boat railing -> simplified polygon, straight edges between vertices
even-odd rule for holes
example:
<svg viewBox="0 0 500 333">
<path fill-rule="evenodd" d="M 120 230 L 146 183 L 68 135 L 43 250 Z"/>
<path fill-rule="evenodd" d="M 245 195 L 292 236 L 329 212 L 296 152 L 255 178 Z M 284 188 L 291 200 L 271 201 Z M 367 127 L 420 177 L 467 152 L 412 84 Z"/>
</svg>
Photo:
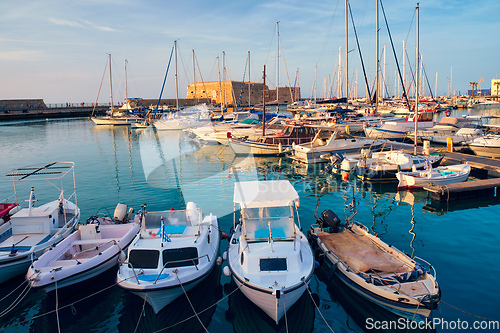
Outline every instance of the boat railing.
<svg viewBox="0 0 500 333">
<path fill-rule="evenodd" d="M 88 249 L 77 252 L 73 255 L 73 259 L 75 259 L 79 265 L 81 263 L 76 257 L 81 254 L 84 253 L 91 252 L 96 250 L 98 251 L 100 247 L 102 247 L 111 243 L 114 243 L 114 245 L 118 245 L 117 244 L 116 240 L 112 239 L 114 240 L 110 240 L 104 243 L 99 244 Z M 99 255 L 101 254 L 100 252 Z"/>
<path fill-rule="evenodd" d="M 206 254 L 195 258 L 185 259 L 180 260 L 168 261 L 164 264 L 160 272 L 157 277 L 153 283 L 153 284 L 157 284 L 156 283 L 160 277 L 167 265 L 172 264 L 176 264 L 186 262 L 193 262 L 193 265 L 197 268 L 195 269 L 199 270 L 198 265 L 195 261 L 197 261 L 205 257 L 207 257 L 208 262 L 210 262 L 210 259 L 208 254 Z"/>
<path fill-rule="evenodd" d="M 433 273 L 434 274 L 430 274 L 435 278 L 433 279 L 437 279 L 437 273 L 434 267 L 427 261 L 419 257 L 415 256 L 414 259 L 415 260 L 419 260 L 417 261 L 422 262 L 428 265 L 429 267 L 429 274 L 431 270 Z"/>
</svg>

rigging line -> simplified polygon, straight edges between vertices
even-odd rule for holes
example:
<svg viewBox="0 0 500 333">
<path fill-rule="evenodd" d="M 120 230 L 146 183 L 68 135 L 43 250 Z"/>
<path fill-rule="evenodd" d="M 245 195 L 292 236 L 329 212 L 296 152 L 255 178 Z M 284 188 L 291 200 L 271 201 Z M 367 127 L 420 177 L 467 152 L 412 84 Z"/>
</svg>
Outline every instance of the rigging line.
<svg viewBox="0 0 500 333">
<path fill-rule="evenodd" d="M 384 17 L 384 18 L 389 36 L 393 53 L 396 63 L 397 68 L 399 75 L 400 80 L 403 88 L 403 96 L 406 100 L 409 111 L 410 111 L 410 105 L 404 84 L 404 82 L 399 65 L 392 37 L 388 24 L 387 18 L 385 14 L 385 11 L 381 0 L 380 2 L 381 7 Z M 384 84 L 385 82 L 385 77 L 384 79 Z"/>
<path fill-rule="evenodd" d="M 365 80 L 366 87 L 368 91 L 368 96 L 371 101 L 372 99 L 372 94 L 371 94 L 365 67 L 363 59 L 361 52 L 361 48 L 360 47 L 356 29 L 352 13 L 351 7 L 349 2 L 348 1 L 348 6 L 352 24 L 356 40 L 358 52 L 360 56 L 361 60 L 362 67 Z"/>
<path fill-rule="evenodd" d="M 201 81 L 203 85 L 203 88 L 205 89 L 205 93 L 206 92 L 209 90 L 206 87 L 205 83 L 203 79 L 201 71 L 199 65 L 196 55 L 194 55 L 196 64 L 198 69 L 198 71 Z M 207 96 L 209 95 L 206 93 L 206 97 Z M 200 95 L 201 97 L 201 94 Z"/>
<path fill-rule="evenodd" d="M 186 297 L 188 301 L 190 306 L 199 322 L 205 331 L 206 332 L 208 332 L 207 328 L 205 326 L 202 321 L 199 317 L 198 314 L 195 309 L 190 300 L 190 299 L 185 290 L 182 283 L 179 278 L 177 274 L 177 270 L 175 270 L 176 277 Z"/>
<path fill-rule="evenodd" d="M 294 101 L 294 97 L 292 94 L 292 87 L 291 87 L 289 75 L 286 62 L 283 48 L 283 44 L 281 40 L 281 36 L 279 34 L 278 37 L 280 42 L 281 50 L 281 51 L 285 68 L 289 90 L 291 98 L 291 102 L 293 103 Z M 279 90 L 279 87 L 278 88 Z"/>
<path fill-rule="evenodd" d="M 93 118 L 95 110 L 98 102 L 98 100 L 102 86 L 105 75 L 107 68 L 108 62 L 106 59 L 106 63 L 102 78 L 100 84 L 98 91 L 97 97 L 96 98 L 96 102 L 94 104 L 93 110 L 91 115 Z"/>
<path fill-rule="evenodd" d="M 137 322 L 134 332 L 134 333 L 138 331 L 137 330 L 139 326 L 139 324 L 143 316 L 145 316 L 145 307 L 146 301 L 148 297 L 146 293 L 144 300 L 141 312 L 140 312 L 138 321 Z"/>
<path fill-rule="evenodd" d="M 422 63 L 421 65 L 423 70 L 425 79 L 427 83 L 432 100 L 433 98 L 434 100 L 434 94 L 433 94 L 431 86 L 429 82 L 428 76 L 427 76 L 424 64 Z"/>
<path fill-rule="evenodd" d="M 174 49 L 174 46 L 172 46 L 172 48 L 168 63 L 162 86 L 160 93 L 160 94 L 155 111 L 153 115 L 153 118 L 155 118 L 158 110 L 161 99 L 164 89 L 165 84 L 166 82 L 169 69 L 173 53 Z"/>
</svg>

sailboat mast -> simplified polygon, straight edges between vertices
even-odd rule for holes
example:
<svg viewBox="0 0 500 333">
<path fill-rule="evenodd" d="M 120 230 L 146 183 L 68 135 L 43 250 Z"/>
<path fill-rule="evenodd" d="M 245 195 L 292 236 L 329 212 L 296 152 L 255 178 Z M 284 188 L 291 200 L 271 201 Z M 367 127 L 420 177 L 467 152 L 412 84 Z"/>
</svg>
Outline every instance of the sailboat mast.
<svg viewBox="0 0 500 333">
<path fill-rule="evenodd" d="M 416 88 L 415 97 L 415 108 L 414 119 L 415 125 L 414 130 L 415 134 L 414 141 L 414 155 L 418 154 L 417 153 L 417 131 L 418 117 L 419 95 L 419 68 L 420 64 L 419 57 L 419 3 L 417 3 L 416 10 L 416 79 L 415 90 Z"/>
<path fill-rule="evenodd" d="M 349 98 L 349 84 L 348 75 L 349 77 L 348 70 L 348 55 L 349 51 L 348 44 L 348 0 L 345 0 L 345 22 L 346 42 L 345 61 L 345 69 L 346 89 L 346 93 L 347 101 Z"/>
<path fill-rule="evenodd" d="M 265 125 L 266 121 L 265 112 L 265 85 L 266 71 L 266 67 L 264 64 L 263 77 L 263 105 L 262 122 L 263 126 L 262 127 L 262 136 L 265 136 Z"/>
<path fill-rule="evenodd" d="M 194 49 L 192 49 L 193 63 L 193 74 L 194 90 L 194 94 L 195 104 L 197 104 L 196 84 L 196 80 L 195 65 L 195 54 Z"/>
<path fill-rule="evenodd" d="M 124 67 L 125 73 L 125 94 L 126 100 L 128 103 L 128 91 L 127 74 L 127 64 L 128 62 L 126 58 L 125 61 Z"/>
<path fill-rule="evenodd" d="M 114 105 L 113 101 L 112 84 L 112 79 L 111 62 L 111 54 L 108 54 L 109 60 L 109 65 L 110 83 L 110 104 L 111 102 L 110 108 L 112 114 L 113 112 L 113 105 Z"/>
<path fill-rule="evenodd" d="M 251 89 L 250 70 L 250 51 L 248 51 L 248 105 L 250 108 L 251 104 Z"/>
<path fill-rule="evenodd" d="M 276 22 L 277 36 L 277 77 L 276 95 L 277 101 L 277 107 L 276 111 L 278 112 L 279 108 L 279 22 Z"/>
<path fill-rule="evenodd" d="M 177 58 L 177 41 L 174 41 L 175 57 L 175 77 L 176 95 L 176 108 L 178 111 L 179 107 L 179 103 L 178 90 L 178 83 Z"/>
<path fill-rule="evenodd" d="M 376 0 L 376 72 L 375 99 L 375 113 L 379 112 L 378 111 L 379 89 L 379 0 Z"/>
</svg>

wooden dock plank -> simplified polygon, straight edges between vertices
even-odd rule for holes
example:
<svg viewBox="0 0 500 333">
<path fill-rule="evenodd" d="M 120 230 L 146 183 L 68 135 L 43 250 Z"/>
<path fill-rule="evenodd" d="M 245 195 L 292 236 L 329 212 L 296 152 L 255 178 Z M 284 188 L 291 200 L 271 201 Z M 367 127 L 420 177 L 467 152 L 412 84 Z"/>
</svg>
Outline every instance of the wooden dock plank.
<svg viewBox="0 0 500 333">
<path fill-rule="evenodd" d="M 446 201 L 468 198 L 490 196 L 497 197 L 500 193 L 500 178 L 494 178 L 492 179 L 488 179 L 471 181 L 451 184 L 443 185 L 427 185 L 423 189 L 431 193 L 431 200 Z"/>
</svg>

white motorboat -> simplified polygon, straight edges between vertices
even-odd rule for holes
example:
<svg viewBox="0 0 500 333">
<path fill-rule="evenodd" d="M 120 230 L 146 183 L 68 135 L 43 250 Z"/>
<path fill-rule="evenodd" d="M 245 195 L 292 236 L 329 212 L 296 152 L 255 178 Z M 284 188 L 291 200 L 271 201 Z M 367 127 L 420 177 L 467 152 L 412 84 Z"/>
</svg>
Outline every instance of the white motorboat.
<svg viewBox="0 0 500 333">
<path fill-rule="evenodd" d="M 496 125 L 488 125 L 488 129 L 487 133 L 483 136 L 478 137 L 472 140 L 464 142 L 476 155 L 496 158 L 500 157 L 500 126 Z"/>
<path fill-rule="evenodd" d="M 417 136 L 419 140 L 426 140 L 434 143 L 447 144 L 448 137 L 452 139 L 454 144 L 461 144 L 462 142 L 469 141 L 484 134 L 480 121 L 474 120 L 467 118 L 443 117 L 439 123 L 432 127 L 424 130 L 417 131 Z M 409 132 L 408 137 L 414 141 L 414 132 Z"/>
<path fill-rule="evenodd" d="M 39 167 L 31 167 L 14 169 L 11 173 L 2 176 L 2 181 L 13 181 L 16 191 L 20 191 L 22 187 L 21 182 L 42 181 L 53 186 L 59 194 L 59 198 L 39 206 L 35 206 L 36 199 L 34 187 L 31 188 L 27 207 L 21 208 L 4 223 L 0 227 L 0 284 L 16 276 L 25 274 L 30 264 L 37 259 L 48 249 L 54 246 L 72 233 L 80 218 L 80 211 L 76 203 L 76 192 L 72 192 L 68 197 L 64 197 L 63 178 L 68 173 L 73 172 L 73 189 L 76 189 L 74 174 L 74 162 L 55 162 Z M 75 199 L 75 203 L 68 200 Z M 56 185 L 57 181 L 61 183 Z"/>
<path fill-rule="evenodd" d="M 298 161 L 309 164 L 314 163 L 326 162 L 328 161 L 320 156 L 327 154 L 336 154 L 353 153 L 358 152 L 362 149 L 369 149 L 373 151 L 380 149 L 384 142 L 371 139 L 361 138 L 356 138 L 342 131 L 336 131 L 332 133 L 328 131 L 320 130 L 319 131 L 311 142 L 295 145 L 293 145 L 291 158 Z"/>
<path fill-rule="evenodd" d="M 30 283 L 31 287 L 42 288 L 48 292 L 57 288 L 71 286 L 96 276 L 116 266 L 120 256 L 124 259 L 126 250 L 140 229 L 141 218 L 139 214 L 133 217 L 133 209 L 128 210 L 127 205 L 119 203 L 115 211 L 114 218 L 93 216 L 89 219 L 87 224 L 81 225 L 78 230 L 67 237 L 49 251 L 45 253 L 29 267 L 26 277 Z"/>
<path fill-rule="evenodd" d="M 117 285 L 141 297 L 151 305 L 156 314 L 174 300 L 198 284 L 210 274 L 216 262 L 219 250 L 220 236 L 217 217 L 211 214 L 203 218 L 201 210 L 193 202 L 188 202 L 185 210 L 175 210 L 155 212 L 142 212 L 142 223 L 141 230 L 129 247 L 127 260 L 119 263 L 119 269 L 117 275 Z"/>
<path fill-rule="evenodd" d="M 396 151 L 378 152 L 369 157 L 359 160 L 356 167 L 357 178 L 363 181 L 372 180 L 396 180 L 396 173 L 402 171 L 406 171 L 421 170 L 427 168 L 428 166 L 437 167 L 440 163 L 444 156 L 439 154 L 432 154 L 428 156 L 424 155 L 415 155 L 406 153 L 400 149 Z"/>
<path fill-rule="evenodd" d="M 422 259 L 416 257 L 412 258 L 392 246 L 388 245 L 376 236 L 369 233 L 368 228 L 358 222 L 352 220 L 356 210 L 356 205 L 353 199 L 353 213 L 343 225 L 337 215 L 329 209 L 322 212 L 321 217 L 316 216 L 318 205 L 314 214 L 318 223 L 311 226 L 308 235 L 320 261 L 329 274 L 334 274 L 349 288 L 370 302 L 392 312 L 398 316 L 414 322 L 425 322 L 429 317 L 433 309 L 437 309 L 441 293 L 436 278 L 435 268 Z"/>
<path fill-rule="evenodd" d="M 399 121 L 388 121 L 384 122 L 379 126 L 369 126 L 365 127 L 365 133 L 366 137 L 376 139 L 383 139 L 404 140 L 407 136 L 407 132 L 414 130 L 415 124 L 415 120 L 414 113 L 411 113 L 406 119 Z M 417 130 L 427 128 L 434 126 L 433 118 L 434 114 L 434 110 L 423 110 L 418 112 L 417 125 Z"/>
<path fill-rule="evenodd" d="M 209 111 L 206 104 L 200 104 L 195 106 L 189 107 L 180 111 L 164 113 L 160 119 L 156 119 L 153 123 L 154 127 L 158 130 L 182 130 L 187 128 L 196 127 L 207 123 L 205 122 L 210 121 Z"/>
<path fill-rule="evenodd" d="M 299 299 L 306 289 L 306 285 L 313 275 L 313 254 L 305 236 L 295 222 L 298 217 L 297 207 L 299 202 L 299 195 L 288 180 L 275 180 L 273 181 L 252 181 L 235 183 L 234 194 L 234 204 L 239 206 L 240 221 L 233 226 L 234 231 L 231 236 L 227 252 L 223 256 L 227 258 L 228 266 L 224 268 L 224 273 L 232 276 L 235 283 L 245 296 L 259 307 L 277 323 L 284 315 L 287 310 Z"/>
<path fill-rule="evenodd" d="M 466 181 L 470 173 L 471 169 L 470 164 L 462 164 L 458 165 L 441 166 L 436 168 L 430 168 L 420 171 L 400 172 L 396 173 L 396 176 L 399 181 L 398 188 L 421 188 L 429 184 L 441 185 L 461 182 Z"/>
</svg>

